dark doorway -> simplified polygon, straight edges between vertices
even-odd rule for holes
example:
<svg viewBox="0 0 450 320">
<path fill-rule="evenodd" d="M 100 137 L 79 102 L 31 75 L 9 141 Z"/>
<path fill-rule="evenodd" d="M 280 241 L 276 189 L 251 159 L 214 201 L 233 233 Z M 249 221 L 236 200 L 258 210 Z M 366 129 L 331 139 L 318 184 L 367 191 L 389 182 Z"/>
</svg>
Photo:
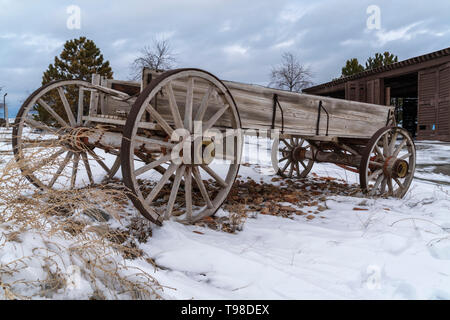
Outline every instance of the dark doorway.
<svg viewBox="0 0 450 320">
<path fill-rule="evenodd" d="M 396 107 L 396 117 L 398 124 L 410 132 L 412 137 L 416 137 L 417 131 L 417 126 L 418 90 L 418 73 L 412 73 L 390 78 L 385 78 L 384 81 L 385 88 L 390 88 L 390 104 Z"/>
</svg>

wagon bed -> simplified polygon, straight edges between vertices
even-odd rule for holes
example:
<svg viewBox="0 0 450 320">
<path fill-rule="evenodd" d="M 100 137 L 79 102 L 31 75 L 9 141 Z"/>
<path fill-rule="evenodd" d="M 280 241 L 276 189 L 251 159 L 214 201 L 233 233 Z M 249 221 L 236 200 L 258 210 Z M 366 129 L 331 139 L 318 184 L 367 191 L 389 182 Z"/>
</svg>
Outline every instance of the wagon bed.
<svg viewBox="0 0 450 320">
<path fill-rule="evenodd" d="M 237 105 L 243 129 L 251 129 L 260 130 L 277 129 L 287 134 L 304 136 L 312 139 L 326 136 L 338 138 L 350 138 L 369 139 L 380 128 L 386 126 L 394 121 L 393 117 L 394 107 L 350 101 L 341 99 L 298 93 L 251 84 L 223 80 L 223 82 L 230 91 Z M 138 82 L 128 81 L 106 80 L 103 85 L 135 95 L 143 86 Z M 175 96 L 182 97 L 186 90 L 186 82 L 179 81 L 173 85 Z M 105 104 L 111 107 L 111 115 L 116 115 L 113 110 L 126 110 L 127 106 L 123 104 L 119 104 L 115 101 L 110 100 Z M 143 83 L 150 83 L 148 77 L 156 77 L 160 74 L 152 70 L 145 70 L 143 74 Z M 194 93 L 194 101 L 200 102 L 205 90 L 200 89 Z M 171 122 L 171 114 L 166 111 L 167 120 Z M 159 105 L 166 109 L 164 102 L 160 100 Z M 323 105 L 320 111 L 319 105 Z"/>
</svg>

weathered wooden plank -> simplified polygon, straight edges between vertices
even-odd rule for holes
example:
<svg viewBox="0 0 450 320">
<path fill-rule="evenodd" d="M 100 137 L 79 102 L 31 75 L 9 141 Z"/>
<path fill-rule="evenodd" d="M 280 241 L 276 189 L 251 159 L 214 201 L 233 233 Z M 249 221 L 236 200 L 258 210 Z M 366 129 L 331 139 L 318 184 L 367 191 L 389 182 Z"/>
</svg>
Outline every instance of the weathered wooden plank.
<svg viewBox="0 0 450 320">
<path fill-rule="evenodd" d="M 270 129 L 272 124 L 273 104 L 273 98 L 276 93 L 284 114 L 284 132 L 290 134 L 310 136 L 316 135 L 319 102 L 320 100 L 330 115 L 329 122 L 328 134 L 332 136 L 345 137 L 366 138 L 370 137 L 380 128 L 386 125 L 391 107 L 312 95 L 294 93 L 260 86 L 229 81 L 223 81 L 235 99 L 239 112 L 243 129 Z M 182 119 L 185 118 L 186 99 L 187 93 L 187 78 L 172 82 L 173 93 Z M 200 109 L 210 87 L 207 82 L 196 79 L 193 94 L 193 116 Z M 161 115 L 168 123 L 173 124 L 172 115 L 167 95 L 159 95 L 156 108 Z M 220 98 L 215 91 L 210 97 L 207 109 L 200 112 L 205 113 L 203 119 L 206 123 L 216 114 L 220 105 Z M 322 111 L 320 121 L 319 135 L 326 135 L 327 115 Z M 224 127 L 232 126 L 227 111 L 222 117 L 218 125 Z M 109 108 L 116 111 L 125 108 L 128 112 L 129 108 L 118 102 L 110 102 L 113 106 Z M 277 109 L 275 128 L 281 130 L 282 126 L 281 112 Z M 138 86 L 135 82 L 129 83 Z"/>
</svg>

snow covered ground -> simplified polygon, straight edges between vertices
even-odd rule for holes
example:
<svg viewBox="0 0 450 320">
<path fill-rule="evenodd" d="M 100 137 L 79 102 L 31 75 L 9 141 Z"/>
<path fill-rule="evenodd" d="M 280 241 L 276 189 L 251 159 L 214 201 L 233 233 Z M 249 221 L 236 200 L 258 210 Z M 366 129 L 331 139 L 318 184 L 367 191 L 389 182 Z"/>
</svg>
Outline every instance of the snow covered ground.
<svg viewBox="0 0 450 320">
<path fill-rule="evenodd" d="M 173 222 L 166 222 L 163 227 L 153 227 L 152 236 L 138 247 L 156 262 L 157 268 L 142 259 L 135 259 L 130 264 L 148 272 L 165 288 L 160 294 L 167 299 L 450 299 L 450 144 L 435 142 L 417 142 L 418 158 L 416 177 L 405 199 L 371 199 L 338 195 L 329 196 L 326 200 L 326 209 L 320 212 L 321 218 L 308 219 L 304 216 L 295 216 L 291 219 L 268 215 L 253 215 L 247 219 L 242 230 L 232 234 L 197 226 L 188 226 Z M 244 155 L 251 166 L 241 166 L 240 172 L 241 180 L 249 178 L 271 184 L 273 178 L 266 141 L 252 138 L 247 140 Z M 316 164 L 312 171 L 320 176 L 333 176 L 352 183 L 358 180 L 356 175 L 331 164 Z M 32 236 L 23 236 L 21 242 L 0 248 L 0 264 L 21 256 L 24 246 L 29 250 L 33 243 Z M 67 298 L 87 298 L 93 293 L 91 288 L 84 292 L 63 294 Z M 256 145 L 260 146 L 259 164 L 255 164 Z M 1 151 L 7 150 L 9 146 L 0 146 Z M 221 209 L 218 215 L 229 215 Z M 8 160 L 7 155 L 0 155 L 4 161 Z"/>
<path fill-rule="evenodd" d="M 338 196 L 329 197 L 326 202 L 328 209 L 320 214 L 326 218 L 309 220 L 297 215 L 293 220 L 275 216 L 259 215 L 246 221 L 243 231 L 233 235 L 193 226 L 185 226 L 172 222 L 154 230 L 153 236 L 145 246 L 158 265 L 166 268 L 154 274 L 160 282 L 178 290 L 166 290 L 167 298 L 196 299 L 450 299 L 450 197 L 449 174 L 450 144 L 431 142 L 418 142 L 418 178 L 413 183 L 409 192 L 404 199 L 368 199 Z M 340 177 L 350 182 L 357 181 L 357 176 L 330 164 L 316 164 L 312 170 L 319 175 Z M 262 169 L 253 167 L 241 167 L 240 176 L 270 182 L 272 176 L 261 175 Z M 355 207 L 368 209 L 363 211 L 354 211 Z M 270 164 L 266 162 L 266 169 L 270 172 Z M 193 233 L 200 230 L 203 234 Z"/>
</svg>

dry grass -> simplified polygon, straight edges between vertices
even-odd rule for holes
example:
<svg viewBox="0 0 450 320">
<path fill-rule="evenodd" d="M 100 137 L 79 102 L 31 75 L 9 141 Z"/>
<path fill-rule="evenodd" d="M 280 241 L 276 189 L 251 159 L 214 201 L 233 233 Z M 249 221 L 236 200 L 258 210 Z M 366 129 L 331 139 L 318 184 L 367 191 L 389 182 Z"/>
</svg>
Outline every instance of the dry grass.
<svg viewBox="0 0 450 320">
<path fill-rule="evenodd" d="M 8 252 L 8 257 L 0 257 L 0 298 L 9 299 L 20 299 L 67 298 L 74 297 L 78 285 L 89 287 L 85 290 L 89 295 L 81 298 L 100 299 L 159 299 L 162 288 L 152 276 L 137 266 L 146 264 L 152 269 L 151 260 L 139 248 L 138 242 L 145 242 L 151 234 L 151 225 L 142 218 L 132 218 L 127 213 L 129 202 L 124 189 L 118 184 L 111 183 L 77 190 L 53 190 L 43 192 L 36 188 L 21 174 L 18 163 L 13 160 L 1 166 L 0 173 L 0 251 Z M 114 218 L 114 223 L 99 222 L 86 215 L 87 210 L 98 210 Z M 41 148 L 32 155 L 38 159 L 43 159 L 46 149 Z M 77 270 L 77 275 L 81 278 L 71 282 L 73 270 Z M 53 169 L 60 164 L 56 162 L 49 165 L 45 170 Z M 33 279 L 30 275 L 37 270 L 41 273 Z M 30 248 L 30 235 L 34 239 Z"/>
</svg>

